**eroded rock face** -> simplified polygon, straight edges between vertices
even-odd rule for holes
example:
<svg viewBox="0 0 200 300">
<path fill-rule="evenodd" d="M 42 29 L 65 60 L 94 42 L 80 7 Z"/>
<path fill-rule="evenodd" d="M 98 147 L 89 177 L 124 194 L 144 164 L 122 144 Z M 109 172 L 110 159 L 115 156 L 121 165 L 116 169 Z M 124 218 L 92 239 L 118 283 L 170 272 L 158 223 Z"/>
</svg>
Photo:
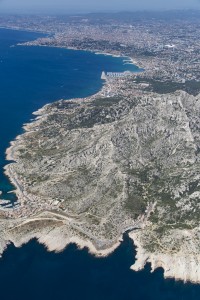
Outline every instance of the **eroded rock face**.
<svg viewBox="0 0 200 300">
<path fill-rule="evenodd" d="M 139 243 L 138 258 L 145 257 L 139 267 L 146 261 L 151 261 L 153 269 L 159 266 L 164 267 L 166 276 L 200 282 L 199 273 L 199 251 L 200 179 L 200 127 L 200 98 L 191 96 L 184 92 L 162 95 L 147 93 L 134 93 L 124 85 L 124 90 L 117 96 L 106 98 L 99 94 L 87 100 L 61 101 L 46 106 L 39 112 L 40 116 L 36 121 L 25 126 L 26 132 L 15 141 L 7 153 L 17 161 L 6 167 L 6 171 L 17 188 L 17 193 L 21 203 L 19 208 L 6 214 L 18 220 L 19 226 L 12 229 L 6 238 L 13 241 L 16 235 L 37 236 L 41 241 L 51 245 L 50 240 L 60 233 L 63 242 L 57 241 L 59 250 L 76 237 L 93 246 L 100 255 L 107 249 L 113 249 L 113 245 L 117 245 L 121 234 L 128 229 L 140 228 L 139 233 L 132 236 Z"/>
<path fill-rule="evenodd" d="M 130 233 L 130 237 L 134 240 L 137 247 L 137 257 L 136 263 L 130 268 L 136 271 L 142 269 L 147 262 L 150 262 L 151 264 L 152 271 L 161 266 L 164 270 L 164 274 L 165 278 L 174 278 L 178 280 L 184 280 L 185 282 L 189 281 L 193 282 L 200 283 L 200 256 L 199 252 L 200 246 L 200 232 L 199 227 L 191 230 L 184 230 L 172 229 L 167 232 L 160 239 L 160 236 L 155 234 L 150 225 L 145 232 L 139 231 L 134 232 Z M 148 252 L 148 243 L 154 243 L 155 239 L 158 246 L 157 249 L 155 247 L 155 252 Z M 169 242 L 172 244 L 169 247 Z"/>
</svg>

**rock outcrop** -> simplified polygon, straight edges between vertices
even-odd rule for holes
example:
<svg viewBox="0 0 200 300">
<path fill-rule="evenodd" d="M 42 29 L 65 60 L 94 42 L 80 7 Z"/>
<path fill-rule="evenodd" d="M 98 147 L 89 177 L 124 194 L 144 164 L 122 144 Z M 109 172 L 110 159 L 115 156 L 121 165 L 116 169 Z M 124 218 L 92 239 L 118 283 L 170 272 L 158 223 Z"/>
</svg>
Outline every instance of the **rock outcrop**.
<svg viewBox="0 0 200 300">
<path fill-rule="evenodd" d="M 2 235 L 6 241 L 14 241 L 16 245 L 24 243 L 31 237 L 37 237 L 39 241 L 48 245 L 51 250 L 62 250 L 68 242 L 79 240 L 78 244 L 87 246 L 99 255 L 104 255 L 116 248 L 123 231 L 132 230 L 131 236 L 138 247 L 138 260 L 133 268 L 138 270 L 147 262 L 151 262 L 153 269 L 162 266 L 166 276 L 200 283 L 200 237 L 199 232 L 200 200 L 200 96 L 195 97 L 181 91 L 171 94 L 162 95 L 134 90 L 130 79 L 109 82 L 109 90 L 112 86 L 113 96 L 104 97 L 107 86 L 97 95 L 84 100 L 60 101 L 47 105 L 37 113 L 38 117 L 35 121 L 25 126 L 25 132 L 14 141 L 6 154 L 16 162 L 6 166 L 6 172 L 16 187 L 20 205 L 14 209 L 5 212 L 10 221 L 4 221 Z"/>
</svg>

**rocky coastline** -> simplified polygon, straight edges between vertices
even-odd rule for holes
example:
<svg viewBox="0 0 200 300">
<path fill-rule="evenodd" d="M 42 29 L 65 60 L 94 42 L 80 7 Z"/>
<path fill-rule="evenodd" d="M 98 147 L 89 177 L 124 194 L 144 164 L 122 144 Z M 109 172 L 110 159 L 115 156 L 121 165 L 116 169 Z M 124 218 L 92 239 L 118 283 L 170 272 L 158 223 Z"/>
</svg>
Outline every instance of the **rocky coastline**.
<svg viewBox="0 0 200 300">
<path fill-rule="evenodd" d="M 35 237 L 51 251 L 61 251 L 70 243 L 76 243 L 81 249 L 87 247 L 91 253 L 97 256 L 106 256 L 119 246 L 123 233 L 127 230 L 137 249 L 136 264 L 131 268 L 136 271 L 142 269 L 147 262 L 151 263 L 153 270 L 159 267 L 164 268 L 164 276 L 191 282 L 200 283 L 200 248 L 199 205 L 199 151 L 200 141 L 199 128 L 200 96 L 195 97 L 181 91 L 164 95 L 147 92 L 134 82 L 134 76 L 127 79 L 109 79 L 100 92 L 93 96 L 85 99 L 62 100 L 47 105 L 36 113 L 38 117 L 32 122 L 24 126 L 25 132 L 15 140 L 7 151 L 7 159 L 16 161 L 5 166 L 6 174 L 15 186 L 19 205 L 9 210 L 1 210 L 0 243 L 1 254 L 8 243 L 13 242 L 17 248 Z"/>
</svg>

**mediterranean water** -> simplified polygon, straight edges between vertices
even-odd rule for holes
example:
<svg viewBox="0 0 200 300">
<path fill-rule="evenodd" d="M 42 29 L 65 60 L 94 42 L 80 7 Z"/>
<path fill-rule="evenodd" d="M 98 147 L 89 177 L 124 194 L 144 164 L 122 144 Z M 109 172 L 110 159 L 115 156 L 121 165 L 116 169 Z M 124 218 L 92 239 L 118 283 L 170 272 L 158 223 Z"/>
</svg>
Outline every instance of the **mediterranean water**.
<svg viewBox="0 0 200 300">
<path fill-rule="evenodd" d="M 149 264 L 141 272 L 134 272 L 129 269 L 135 258 L 135 250 L 132 241 L 124 234 L 124 240 L 118 249 L 107 258 L 96 258 L 90 255 L 86 249 L 79 251 L 75 245 L 70 245 L 61 253 L 50 253 L 41 245 L 34 240 L 20 248 L 16 248 L 11 244 L 0 259 L 0 300 L 61 300 L 76 300 L 80 299 L 89 300 L 169 300 L 200 300 L 200 285 L 186 284 L 172 280 L 164 280 L 162 268 L 151 274 Z M 102 71 L 139 71 L 135 65 L 124 65 L 123 58 L 117 58 L 109 56 L 98 55 L 88 52 L 53 48 L 16 46 L 16 44 L 37 38 L 42 35 L 37 33 L 0 29 L 0 189 L 3 193 L 1 198 L 8 199 L 13 203 L 15 199 L 14 193 L 7 193 L 13 190 L 12 186 L 3 174 L 3 168 L 7 162 L 5 160 L 5 150 L 9 146 L 9 142 L 22 132 L 22 125 L 34 117 L 30 114 L 45 104 L 62 98 L 67 99 L 75 97 L 85 97 L 97 92 L 102 86 L 103 82 L 100 78 Z"/>
</svg>

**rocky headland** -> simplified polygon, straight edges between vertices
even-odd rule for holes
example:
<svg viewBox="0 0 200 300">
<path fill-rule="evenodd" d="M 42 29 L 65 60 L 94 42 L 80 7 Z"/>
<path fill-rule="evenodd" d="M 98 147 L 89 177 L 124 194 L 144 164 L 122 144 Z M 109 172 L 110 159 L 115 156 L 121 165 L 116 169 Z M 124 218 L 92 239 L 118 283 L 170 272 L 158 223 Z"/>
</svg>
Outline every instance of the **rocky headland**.
<svg viewBox="0 0 200 300">
<path fill-rule="evenodd" d="M 16 138 L 7 151 L 7 160 L 15 160 L 5 167 L 5 171 L 15 186 L 18 202 L 14 208 L 0 210 L 0 252 L 2 253 L 8 243 L 13 242 L 17 247 L 33 238 L 46 245 L 49 250 L 61 251 L 70 243 L 74 242 L 82 248 L 86 247 L 97 256 L 109 255 L 119 244 L 123 233 L 128 231 L 137 248 L 137 259 L 132 269 L 137 270 L 143 268 L 146 262 L 150 262 L 153 270 L 158 267 L 164 267 L 164 276 L 200 283 L 200 226 L 199 222 L 200 208 L 200 118 L 200 96 L 193 96 L 181 91 L 165 94 L 158 94 L 148 91 L 134 80 L 134 76 L 123 79 L 108 79 L 102 90 L 98 94 L 85 99 L 61 100 L 45 106 L 37 112 L 35 121 L 24 126 L 25 132 Z"/>
</svg>

